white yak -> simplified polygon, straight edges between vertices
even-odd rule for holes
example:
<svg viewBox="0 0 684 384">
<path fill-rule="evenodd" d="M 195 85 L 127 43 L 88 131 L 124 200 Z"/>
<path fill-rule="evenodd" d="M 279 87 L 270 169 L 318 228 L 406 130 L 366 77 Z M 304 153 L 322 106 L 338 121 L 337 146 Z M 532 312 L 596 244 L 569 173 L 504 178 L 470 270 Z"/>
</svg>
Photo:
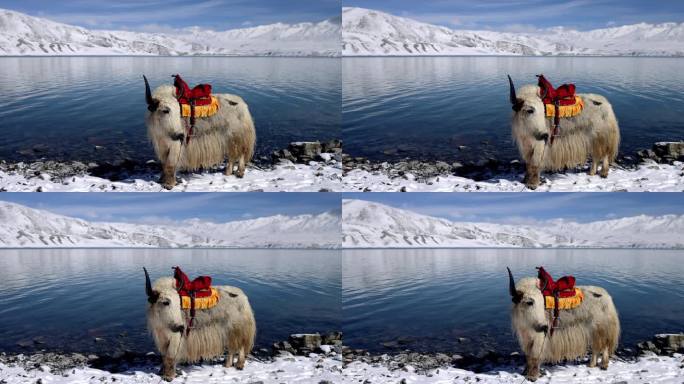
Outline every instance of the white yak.
<svg viewBox="0 0 684 384">
<path fill-rule="evenodd" d="M 146 316 L 148 328 L 162 357 L 162 377 L 170 382 L 176 375 L 175 367 L 177 363 L 193 363 L 203 359 L 210 359 L 223 356 L 226 352 L 225 367 L 231 367 L 237 356 L 236 369 L 243 369 L 246 359 L 253 347 L 256 333 L 256 325 L 252 309 L 244 292 L 238 288 L 230 286 L 213 286 L 219 291 L 220 299 L 214 307 L 207 309 L 197 309 L 190 333 L 186 332 L 189 314 L 181 308 L 181 300 L 173 277 L 158 278 L 152 286 L 147 270 L 144 268 L 148 301 Z"/>
<path fill-rule="evenodd" d="M 550 332 L 553 321 L 553 309 L 546 309 L 545 300 L 539 286 L 539 279 L 527 277 L 520 280 L 516 285 L 511 272 L 508 268 L 509 282 L 509 290 L 513 303 L 511 313 L 512 327 L 526 358 L 526 378 L 533 382 L 540 376 L 540 367 L 542 363 L 556 363 L 566 360 L 572 360 L 586 355 L 587 351 L 591 348 L 591 359 L 588 367 L 596 367 L 599 355 L 601 356 L 600 369 L 608 369 L 610 356 L 616 351 L 620 332 L 620 324 L 617 312 L 611 297 L 604 288 L 593 286 L 577 286 L 582 292 L 585 298 L 577 308 L 560 310 L 558 321 L 559 328 L 555 329 L 552 336 Z"/>
<path fill-rule="evenodd" d="M 556 171 L 585 164 L 589 156 L 592 160 L 590 175 L 595 175 L 598 169 L 598 163 L 601 163 L 600 177 L 608 177 L 610 163 L 614 161 L 618 153 L 620 138 L 619 126 L 611 105 L 605 97 L 595 94 L 576 94 L 584 101 L 584 108 L 577 116 L 560 118 L 559 130 L 560 135 L 554 138 L 552 145 L 550 138 L 555 118 L 546 116 L 546 110 L 540 94 L 540 88 L 535 85 L 525 85 L 517 91 L 509 75 L 510 100 L 514 112 L 512 118 L 512 136 L 526 165 L 525 185 L 531 189 L 536 189 L 540 182 L 540 172 L 545 170 Z"/>
<path fill-rule="evenodd" d="M 220 164 L 227 159 L 225 174 L 231 175 L 237 162 L 237 177 L 244 177 L 246 165 L 253 156 L 256 139 L 256 134 L 253 120 L 247 105 L 241 97 L 230 94 L 214 94 L 219 104 L 219 109 L 213 116 L 197 118 L 189 142 L 186 137 L 189 118 L 181 118 L 181 110 L 173 85 L 161 85 L 152 92 L 145 76 L 147 110 L 145 120 L 149 137 L 153 144 L 155 152 L 162 165 L 162 175 L 160 181 L 165 188 L 170 189 L 176 185 L 176 170 L 193 171 L 202 168 L 209 168 Z"/>
</svg>

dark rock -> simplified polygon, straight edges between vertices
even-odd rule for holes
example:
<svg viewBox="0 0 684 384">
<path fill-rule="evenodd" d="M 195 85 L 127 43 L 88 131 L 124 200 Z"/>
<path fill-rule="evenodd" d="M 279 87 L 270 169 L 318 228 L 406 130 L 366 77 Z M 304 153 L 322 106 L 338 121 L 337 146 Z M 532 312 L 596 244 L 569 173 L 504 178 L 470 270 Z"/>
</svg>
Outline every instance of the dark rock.
<svg viewBox="0 0 684 384">
<path fill-rule="evenodd" d="M 289 338 L 289 342 L 292 346 L 298 353 L 303 354 L 308 352 L 312 352 L 320 349 L 322 338 L 318 332 L 314 334 L 292 334 Z"/>
<path fill-rule="evenodd" d="M 303 162 L 305 163 L 317 159 L 320 155 L 322 151 L 322 144 L 318 141 L 313 142 L 296 142 L 290 143 L 287 149 L 297 160 L 297 162 Z"/>
<path fill-rule="evenodd" d="M 658 142 L 653 145 L 653 152 L 658 156 L 662 158 L 666 158 L 676 160 L 684 159 L 684 140 L 679 142 Z"/>
</svg>

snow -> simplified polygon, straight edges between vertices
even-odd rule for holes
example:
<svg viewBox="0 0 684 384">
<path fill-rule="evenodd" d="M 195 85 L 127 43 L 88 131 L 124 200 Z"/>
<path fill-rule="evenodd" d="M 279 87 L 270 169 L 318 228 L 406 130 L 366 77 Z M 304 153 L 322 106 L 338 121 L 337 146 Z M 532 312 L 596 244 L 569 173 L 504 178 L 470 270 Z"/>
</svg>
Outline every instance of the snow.
<svg viewBox="0 0 684 384">
<path fill-rule="evenodd" d="M 542 177 L 547 180 L 534 191 L 571 192 L 614 192 L 618 191 L 639 192 L 684 192 L 684 163 L 678 161 L 671 164 L 659 164 L 651 160 L 647 160 L 634 169 L 630 169 L 613 166 L 606 179 L 596 176 L 589 176 L 586 171 L 562 173 L 543 173 Z M 434 177 L 427 180 L 418 180 L 411 172 L 401 177 L 390 177 L 384 172 L 370 172 L 359 168 L 346 172 L 343 178 L 344 190 L 358 192 L 366 189 L 376 192 L 394 192 L 398 191 L 419 192 L 530 192 L 522 182 L 522 175 L 513 174 L 499 175 L 486 181 L 475 181 L 467 178 L 451 175 Z"/>
<path fill-rule="evenodd" d="M 640 358 L 636 362 L 612 361 L 608 369 L 604 371 L 597 368 L 588 368 L 585 364 L 561 366 L 543 366 L 547 371 L 547 375 L 541 377 L 535 383 L 630 383 L 681 383 L 684 378 L 683 358 L 680 354 L 673 357 L 645 356 Z M 403 370 L 391 371 L 381 365 L 373 366 L 365 363 L 353 362 L 346 367 L 344 371 L 344 383 L 358 383 L 367 381 L 374 384 L 395 383 L 401 382 L 409 384 L 418 383 L 424 384 L 471 383 L 475 382 L 484 384 L 505 383 L 519 384 L 525 382 L 524 377 L 518 373 L 517 367 L 503 367 L 484 373 L 475 373 L 465 370 L 449 367 L 436 369 L 428 374 L 416 374 L 412 366 L 408 366 Z"/>
<path fill-rule="evenodd" d="M 520 384 L 525 378 L 518 373 L 520 367 L 499 367 L 484 373 L 476 373 L 451 367 L 443 367 L 426 373 L 418 373 L 410 366 L 392 371 L 381 365 L 372 365 L 360 362 L 352 362 L 343 369 L 340 360 L 312 355 L 308 357 L 281 357 L 270 363 L 248 360 L 245 369 L 241 371 L 216 365 L 207 365 L 182 367 L 183 374 L 172 382 L 177 383 L 261 383 L 265 384 L 298 383 L 318 384 L 325 381 L 346 384 L 366 382 L 376 384 L 416 383 L 427 384 L 465 383 L 476 382 L 485 384 L 504 383 Z M 618 361 L 614 360 L 606 371 L 584 365 L 546 366 L 547 374 L 539 379 L 537 383 L 631 383 L 681 383 L 684 377 L 682 356 L 677 354 L 673 357 L 647 356 L 641 357 L 635 362 Z M 156 373 L 157 367 L 133 368 L 125 372 L 113 374 L 105 371 L 89 368 L 76 368 L 62 373 L 52 372 L 45 366 L 29 370 L 19 367 L 0 364 L 0 381 L 9 384 L 36 382 L 61 384 L 68 383 L 158 383 L 163 382 Z"/>
<path fill-rule="evenodd" d="M 342 15 L 342 56 L 420 56 L 449 55 L 606 55 L 629 56 L 684 56 L 684 23 L 638 24 L 586 31 L 579 31 L 557 27 L 529 33 L 515 33 L 487 31 L 454 30 L 440 26 L 432 25 L 374 10 L 361 8 L 344 7 Z"/>
<path fill-rule="evenodd" d="M 0 201 L 0 246 L 5 247 L 203 247 L 293 248 L 338 248 L 340 241 L 340 218 L 338 214 L 330 212 L 292 216 L 279 215 L 220 223 L 192 219 L 164 225 L 154 224 L 92 222 L 61 215 L 8 202 Z"/>
<path fill-rule="evenodd" d="M 180 174 L 182 181 L 170 191 L 183 192 L 199 191 L 204 192 L 239 192 L 254 191 L 277 192 L 300 192 L 337 191 L 341 185 L 342 173 L 339 163 L 332 160 L 326 163 L 312 162 L 308 164 L 295 164 L 288 161 L 281 162 L 270 169 L 261 169 L 253 166 L 248 167 L 244 177 L 240 179 L 235 176 L 225 176 L 221 171 L 213 170 L 208 172 Z M 59 179 L 44 173 L 36 177 L 22 172 L 10 172 L 0 170 L 0 189 L 12 192 L 30 191 L 57 192 L 162 192 L 166 191 L 158 182 L 159 174 L 136 175 L 121 181 L 114 181 L 89 175 L 80 175 Z"/>
<path fill-rule="evenodd" d="M 516 225 L 454 221 L 424 215 L 414 212 L 364 200 L 352 200 L 344 199 L 342 206 L 342 235 L 344 248 L 441 247 L 563 247 L 568 248 L 591 247 L 640 248 L 684 248 L 684 242 L 684 216 L 675 215 L 653 216 L 645 215 L 582 223 L 562 220 L 555 220 L 536 224 Z"/>
<path fill-rule="evenodd" d="M 279 357 L 273 362 L 262 362 L 249 359 L 244 369 L 240 371 L 234 368 L 225 368 L 221 365 L 180 366 L 183 373 L 175 379 L 172 383 L 258 383 L 269 384 L 292 383 L 318 383 L 324 379 L 337 384 L 343 364 L 335 358 L 323 358 L 313 354 L 308 357 L 295 356 L 291 357 Z M 69 370 L 63 374 L 49 372 L 49 367 L 27 370 L 21 367 L 10 367 L 0 363 L 0 382 L 11 384 L 31 382 L 53 383 L 57 384 L 72 383 L 149 383 L 154 384 L 165 383 L 158 374 L 158 367 L 144 367 L 134 368 L 122 373 L 114 373 L 86 367 Z"/>
<path fill-rule="evenodd" d="M 48 56 L 65 55 L 200 55 L 307 56 L 339 56 L 340 22 L 339 16 L 315 23 L 286 24 L 282 23 L 223 31 L 215 31 L 192 27 L 166 33 L 146 33 L 127 31 L 90 30 L 85 28 L 59 23 L 13 11 L 0 9 L 0 55 L 43 55 Z"/>
</svg>

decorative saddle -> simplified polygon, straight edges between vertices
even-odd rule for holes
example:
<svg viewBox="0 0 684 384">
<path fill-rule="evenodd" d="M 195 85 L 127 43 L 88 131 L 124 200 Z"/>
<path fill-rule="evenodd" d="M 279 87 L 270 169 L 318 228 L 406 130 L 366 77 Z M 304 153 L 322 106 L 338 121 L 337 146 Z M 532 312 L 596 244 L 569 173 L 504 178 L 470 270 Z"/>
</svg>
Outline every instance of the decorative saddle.
<svg viewBox="0 0 684 384">
<path fill-rule="evenodd" d="M 190 123 L 186 130 L 186 144 L 188 143 L 192 134 L 196 122 L 196 118 L 200 118 L 213 116 L 219 109 L 219 104 L 217 99 L 211 95 L 212 87 L 210 84 L 200 84 L 191 89 L 178 73 L 174 77 L 175 96 L 179 103 L 182 117 L 190 117 Z"/>
<path fill-rule="evenodd" d="M 560 118 L 573 117 L 581 113 L 584 107 L 584 103 L 581 97 L 575 95 L 575 84 L 564 84 L 556 88 L 541 74 L 538 76 L 538 85 L 540 89 L 540 96 L 545 107 L 545 113 L 546 117 L 554 119 L 554 125 L 551 134 L 551 143 L 553 143 L 554 137 L 559 135 L 559 130 Z"/>
<path fill-rule="evenodd" d="M 575 288 L 575 280 L 574 276 L 565 276 L 560 278 L 555 282 L 552 277 L 541 265 L 538 269 L 539 288 L 545 300 L 545 308 L 548 310 L 553 310 L 553 323 L 550 331 L 553 336 L 554 329 L 558 327 L 558 318 L 560 314 L 560 310 L 564 310 L 576 308 L 582 303 L 584 296 L 582 292 L 579 288 Z"/>
<path fill-rule="evenodd" d="M 190 332 L 196 315 L 196 310 L 208 309 L 212 308 L 220 301 L 219 291 L 211 287 L 211 277 L 207 276 L 200 276 L 191 281 L 178 265 L 174 269 L 174 277 L 176 288 L 181 300 L 181 308 L 184 310 L 190 310 L 190 315 L 186 331 L 186 335 Z"/>
</svg>

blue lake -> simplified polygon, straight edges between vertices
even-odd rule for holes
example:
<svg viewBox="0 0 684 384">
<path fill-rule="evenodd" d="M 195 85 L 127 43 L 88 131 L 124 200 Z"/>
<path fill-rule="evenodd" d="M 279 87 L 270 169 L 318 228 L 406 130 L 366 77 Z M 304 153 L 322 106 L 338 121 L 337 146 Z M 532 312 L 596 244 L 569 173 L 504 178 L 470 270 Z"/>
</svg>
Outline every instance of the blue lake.
<svg viewBox="0 0 684 384">
<path fill-rule="evenodd" d="M 611 101 L 620 124 L 622 136 L 621 154 L 632 154 L 636 150 L 651 147 L 655 141 L 684 140 L 684 58 L 518 57 L 425 57 L 421 58 L 343 58 L 342 63 L 342 132 L 345 142 L 345 152 L 355 156 L 364 156 L 374 160 L 393 160 L 406 157 L 422 160 L 471 160 L 484 155 L 506 161 L 518 158 L 517 150 L 512 142 L 510 130 L 511 107 L 508 100 L 509 90 L 506 74 L 511 74 L 517 86 L 536 82 L 535 75 L 542 73 L 556 86 L 568 82 L 576 83 L 578 92 L 601 93 Z M 469 147 L 459 151 L 459 146 Z"/>
<path fill-rule="evenodd" d="M 162 276 L 172 276 L 172 266 L 179 265 L 192 278 L 201 274 L 212 275 L 214 284 L 239 286 L 248 296 L 257 320 L 257 347 L 267 347 L 275 341 L 286 340 L 290 333 L 341 330 L 341 273 L 339 251 L 311 250 L 177 250 L 74 249 L 70 250 L 0 250 L 0 279 L 3 285 L 3 293 L 0 297 L 0 351 L 30 351 L 40 349 L 83 352 L 110 352 L 115 349 L 127 349 L 144 353 L 155 349 L 147 332 L 145 318 L 146 299 L 142 266 L 146 266 L 153 280 Z M 104 340 L 95 343 L 96 336 Z"/>
<path fill-rule="evenodd" d="M 55 160 L 107 161 L 126 158 L 144 162 L 155 157 L 147 137 L 143 118 L 146 110 L 142 74 L 146 74 L 153 88 L 164 83 L 172 83 L 171 74 L 179 73 L 192 85 L 199 83 L 212 83 L 214 92 L 239 94 L 247 102 L 254 118 L 257 134 L 257 155 L 265 155 L 274 149 L 285 148 L 290 141 L 340 139 L 341 72 L 339 59 L 317 58 L 135 57 L 52 57 L 48 58 L 8 57 L 0 60 L 0 160 L 30 160 L 42 159 Z"/>
<path fill-rule="evenodd" d="M 519 350 L 511 330 L 510 317 L 511 300 L 508 292 L 506 266 L 510 266 L 516 279 L 526 276 L 536 276 L 535 266 L 543 266 L 556 278 L 570 274 L 576 277 L 578 285 L 595 285 L 604 287 L 611 295 L 619 313 L 622 328 L 621 346 L 633 347 L 636 342 L 650 339 L 655 333 L 684 332 L 684 287 L 680 281 L 684 271 L 684 251 L 628 250 L 454 249 L 450 250 L 344 250 L 342 258 L 343 280 L 342 306 L 345 343 L 351 347 L 364 348 L 377 352 L 391 352 L 403 347 L 421 351 L 470 352 L 489 347 L 503 353 Z"/>
</svg>

